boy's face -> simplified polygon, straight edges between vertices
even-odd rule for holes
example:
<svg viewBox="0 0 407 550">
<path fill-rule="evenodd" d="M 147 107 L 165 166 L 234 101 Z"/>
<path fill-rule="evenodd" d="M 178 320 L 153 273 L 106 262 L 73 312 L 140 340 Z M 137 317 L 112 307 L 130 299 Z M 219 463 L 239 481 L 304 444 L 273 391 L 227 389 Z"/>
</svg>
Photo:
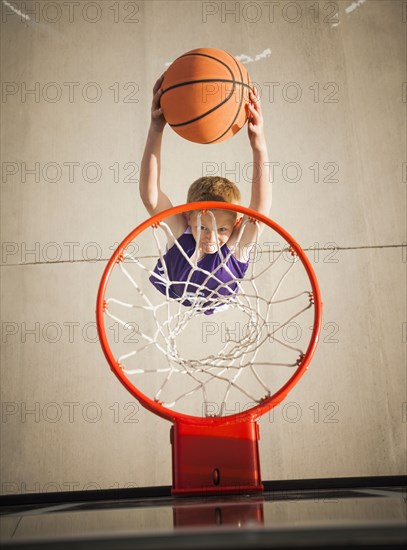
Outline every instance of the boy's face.
<svg viewBox="0 0 407 550">
<path fill-rule="evenodd" d="M 215 253 L 218 249 L 218 243 L 220 248 L 229 240 L 237 221 L 237 217 L 235 213 L 231 212 L 227 212 L 219 210 L 212 211 L 212 212 L 216 220 L 216 232 L 211 214 L 207 213 L 201 214 L 200 224 L 201 228 L 199 247 L 205 255 Z M 191 212 L 188 217 L 188 224 L 191 228 L 192 233 L 196 241 L 198 237 L 198 212 Z"/>
</svg>

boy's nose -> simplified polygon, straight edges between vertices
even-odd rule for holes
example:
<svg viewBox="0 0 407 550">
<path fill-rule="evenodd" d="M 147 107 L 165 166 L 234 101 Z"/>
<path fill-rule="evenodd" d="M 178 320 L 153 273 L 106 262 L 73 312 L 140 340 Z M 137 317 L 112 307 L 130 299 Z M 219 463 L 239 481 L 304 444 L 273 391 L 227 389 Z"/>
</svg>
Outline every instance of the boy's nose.
<svg viewBox="0 0 407 550">
<path fill-rule="evenodd" d="M 208 230 L 208 232 L 207 230 L 205 235 L 204 233 L 204 240 L 210 242 L 215 242 L 216 240 L 216 233 L 213 231 Z"/>
</svg>

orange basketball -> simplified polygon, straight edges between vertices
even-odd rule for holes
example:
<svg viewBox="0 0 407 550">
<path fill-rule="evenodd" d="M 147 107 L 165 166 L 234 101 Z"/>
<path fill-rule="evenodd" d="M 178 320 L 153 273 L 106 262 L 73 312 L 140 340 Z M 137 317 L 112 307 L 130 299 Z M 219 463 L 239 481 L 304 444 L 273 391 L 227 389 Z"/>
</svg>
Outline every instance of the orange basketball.
<svg viewBox="0 0 407 550">
<path fill-rule="evenodd" d="M 238 132 L 244 125 L 248 117 L 246 105 L 249 101 L 249 93 L 251 82 L 247 71 L 239 61 L 230 54 L 224 51 L 211 48 L 200 48 L 185 53 L 174 61 L 165 73 L 161 87 L 163 91 L 160 100 L 160 104 L 165 118 L 174 131 L 182 137 L 193 142 L 205 144 L 220 142 L 228 139 Z"/>
</svg>

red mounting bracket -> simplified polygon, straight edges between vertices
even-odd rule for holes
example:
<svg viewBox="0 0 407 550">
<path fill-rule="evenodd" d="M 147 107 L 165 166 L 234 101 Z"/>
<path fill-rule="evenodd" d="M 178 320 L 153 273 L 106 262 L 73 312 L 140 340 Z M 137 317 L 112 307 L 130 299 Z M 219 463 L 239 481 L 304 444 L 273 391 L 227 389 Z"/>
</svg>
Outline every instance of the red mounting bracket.
<svg viewBox="0 0 407 550">
<path fill-rule="evenodd" d="M 171 429 L 172 459 L 173 479 L 172 494 L 176 496 L 183 496 L 203 494 L 248 493 L 258 493 L 264 490 L 261 480 L 258 446 L 259 434 L 259 427 L 256 421 L 237 422 L 206 426 L 189 424 L 182 422 L 175 422 Z"/>
</svg>

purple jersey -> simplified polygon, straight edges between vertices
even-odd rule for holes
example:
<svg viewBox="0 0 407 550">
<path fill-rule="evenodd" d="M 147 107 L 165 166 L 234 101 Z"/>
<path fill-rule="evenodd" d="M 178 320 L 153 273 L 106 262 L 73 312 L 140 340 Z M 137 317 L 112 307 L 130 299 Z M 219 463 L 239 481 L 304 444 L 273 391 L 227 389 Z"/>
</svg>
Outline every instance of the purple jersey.
<svg viewBox="0 0 407 550">
<path fill-rule="evenodd" d="M 225 264 L 228 269 L 220 266 L 222 262 L 218 252 L 204 256 L 197 264 L 197 269 L 192 267 L 175 244 L 165 253 L 164 258 L 170 283 L 168 284 L 165 271 L 159 259 L 153 272 L 158 276 L 152 275 L 149 280 L 165 296 L 167 285 L 169 297 L 176 299 L 186 296 L 182 303 L 187 306 L 193 305 L 188 299 L 188 295 L 193 295 L 208 299 L 205 303 L 203 299 L 203 306 L 207 307 L 212 301 L 215 308 L 217 295 L 225 296 L 234 294 L 238 287 L 236 279 L 242 279 L 248 267 L 248 262 L 240 262 L 232 254 Z M 196 245 L 195 239 L 188 228 L 177 241 L 188 257 L 192 256 L 195 251 Z M 231 252 L 225 243 L 220 249 L 223 259 Z M 205 314 L 212 314 L 214 310 L 205 309 Z"/>
</svg>

